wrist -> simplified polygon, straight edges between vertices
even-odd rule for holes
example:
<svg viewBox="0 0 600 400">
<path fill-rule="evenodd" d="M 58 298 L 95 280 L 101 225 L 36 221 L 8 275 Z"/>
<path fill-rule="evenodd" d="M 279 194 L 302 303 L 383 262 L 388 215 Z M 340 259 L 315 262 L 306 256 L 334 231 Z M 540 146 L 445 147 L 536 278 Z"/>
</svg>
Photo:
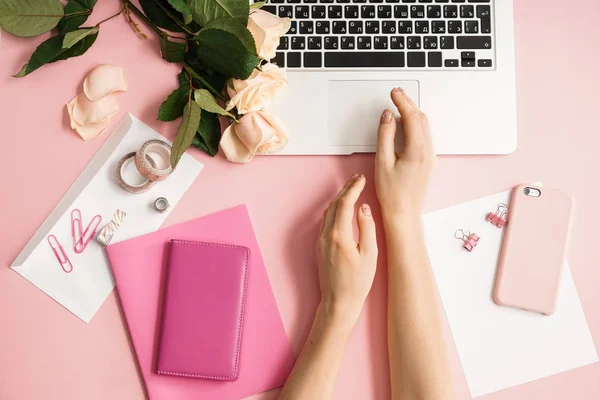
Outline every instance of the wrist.
<svg viewBox="0 0 600 400">
<path fill-rule="evenodd" d="M 411 230 L 420 229 L 422 221 L 420 213 L 416 211 L 411 212 L 389 213 L 383 213 L 382 217 L 384 228 L 387 232 L 390 230 L 408 231 Z"/>
<path fill-rule="evenodd" d="M 353 302 L 328 299 L 322 299 L 317 310 L 317 314 L 332 325 L 347 331 L 351 331 L 356 323 L 362 309 L 362 303 Z"/>
</svg>

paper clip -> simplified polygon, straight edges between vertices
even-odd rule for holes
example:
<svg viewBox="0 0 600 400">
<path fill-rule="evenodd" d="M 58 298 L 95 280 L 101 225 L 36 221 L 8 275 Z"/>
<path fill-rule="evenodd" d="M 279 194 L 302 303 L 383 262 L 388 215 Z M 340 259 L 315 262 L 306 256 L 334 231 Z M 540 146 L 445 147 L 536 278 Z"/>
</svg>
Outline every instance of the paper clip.
<svg viewBox="0 0 600 400">
<path fill-rule="evenodd" d="M 47 239 L 56 257 L 62 268 L 65 273 L 69 273 L 73 271 L 73 266 L 63 247 L 58 241 L 55 235 L 49 235 Z M 70 268 L 65 268 L 66 265 Z"/>
<path fill-rule="evenodd" d="M 455 232 L 455 238 L 460 240 L 463 241 L 463 248 L 464 248 L 470 252 L 476 247 L 478 243 L 480 238 L 477 234 L 468 232 L 467 234 L 461 229 L 460 229 Z"/>
<path fill-rule="evenodd" d="M 502 228 L 507 222 L 508 208 L 506 204 L 502 203 L 497 205 L 497 209 L 495 213 L 490 212 L 486 217 L 486 221 L 487 221 L 500 228 Z"/>
<path fill-rule="evenodd" d="M 83 232 L 81 213 L 79 209 L 74 209 L 71 213 L 71 224 L 73 241 L 73 245 L 75 253 L 79 254 L 83 252 L 89 243 L 94 237 L 102 219 L 100 215 L 95 215 Z"/>
</svg>

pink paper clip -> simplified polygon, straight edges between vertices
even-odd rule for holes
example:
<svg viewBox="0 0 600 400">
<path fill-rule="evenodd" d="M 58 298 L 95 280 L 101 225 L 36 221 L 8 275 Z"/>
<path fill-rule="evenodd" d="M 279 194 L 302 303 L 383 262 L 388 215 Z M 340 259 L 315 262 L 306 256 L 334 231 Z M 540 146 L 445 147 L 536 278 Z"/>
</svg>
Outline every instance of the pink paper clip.
<svg viewBox="0 0 600 400">
<path fill-rule="evenodd" d="M 79 209 L 74 209 L 71 213 L 71 223 L 73 242 L 74 251 L 78 254 L 82 253 L 95 235 L 102 219 L 100 215 L 95 215 L 83 232 L 81 213 Z"/>
<path fill-rule="evenodd" d="M 463 241 L 463 248 L 469 251 L 470 252 L 476 247 L 478 243 L 480 238 L 477 234 L 468 232 L 470 233 L 465 234 L 465 232 L 461 229 L 460 229 L 455 232 L 455 238 L 460 240 Z"/>
<path fill-rule="evenodd" d="M 498 204 L 496 212 L 494 213 L 491 212 L 487 215 L 486 220 L 487 221 L 500 228 L 501 228 L 507 223 L 508 207 L 503 203 Z"/>
<path fill-rule="evenodd" d="M 54 235 L 49 235 L 47 239 L 56 257 L 62 268 L 65 273 L 69 273 L 73 271 L 73 266 L 63 247 L 62 246 Z M 70 268 L 65 268 L 66 265 Z"/>
</svg>

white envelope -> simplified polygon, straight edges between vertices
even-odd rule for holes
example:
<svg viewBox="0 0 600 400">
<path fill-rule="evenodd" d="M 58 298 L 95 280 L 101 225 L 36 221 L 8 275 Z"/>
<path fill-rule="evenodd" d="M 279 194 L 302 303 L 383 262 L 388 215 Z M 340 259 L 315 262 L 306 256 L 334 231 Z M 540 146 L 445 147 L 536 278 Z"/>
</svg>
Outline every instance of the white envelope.
<svg viewBox="0 0 600 400">
<path fill-rule="evenodd" d="M 176 170 L 164 181 L 156 183 L 149 191 L 135 195 L 124 190 L 118 185 L 116 177 L 116 165 L 125 154 L 138 150 L 144 142 L 153 139 L 167 140 L 134 116 L 128 114 L 122 120 L 41 226 L 14 261 L 11 268 L 84 321 L 89 322 L 114 287 L 115 282 L 103 247 L 94 238 L 82 254 L 74 253 L 71 229 L 71 211 L 76 208 L 81 211 L 84 230 L 95 214 L 102 217 L 100 228 L 110 221 L 117 208 L 128 214 L 114 236 L 113 243 L 151 232 L 158 229 L 201 171 L 204 166 L 188 154 L 183 155 Z M 55 235 L 73 263 L 73 270 L 70 274 L 63 271 L 47 240 L 49 234 Z M 164 213 L 157 212 L 152 206 L 157 197 L 166 197 L 172 208 Z"/>
<path fill-rule="evenodd" d="M 504 192 L 427 214 L 423 218 L 427 245 L 436 281 L 471 394 L 475 397 L 596 362 L 598 358 L 569 267 L 565 265 L 556 313 L 549 316 L 496 305 L 492 298 L 496 270 L 505 231 L 486 221 L 487 214 L 496 210 L 497 203 L 509 204 L 510 192 Z M 453 238 L 457 228 L 476 233 L 482 238 L 472 253 L 463 249 L 461 241 Z"/>
</svg>

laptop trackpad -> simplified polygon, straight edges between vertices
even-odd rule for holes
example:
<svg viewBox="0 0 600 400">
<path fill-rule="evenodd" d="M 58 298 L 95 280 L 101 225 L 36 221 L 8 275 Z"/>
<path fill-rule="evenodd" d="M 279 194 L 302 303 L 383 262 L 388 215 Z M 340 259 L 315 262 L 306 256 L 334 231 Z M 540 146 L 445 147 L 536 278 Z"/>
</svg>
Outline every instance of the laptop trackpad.
<svg viewBox="0 0 600 400">
<path fill-rule="evenodd" d="M 402 87 L 405 91 L 416 103 L 420 105 L 419 88 L 419 81 L 401 81 L 397 80 L 377 81 L 368 80 L 360 81 L 351 81 L 333 80 L 328 82 L 328 135 L 329 145 L 336 146 L 375 146 L 377 129 L 382 111 L 387 108 L 392 109 L 397 116 L 397 110 L 390 98 L 390 91 L 395 87 Z"/>
</svg>

